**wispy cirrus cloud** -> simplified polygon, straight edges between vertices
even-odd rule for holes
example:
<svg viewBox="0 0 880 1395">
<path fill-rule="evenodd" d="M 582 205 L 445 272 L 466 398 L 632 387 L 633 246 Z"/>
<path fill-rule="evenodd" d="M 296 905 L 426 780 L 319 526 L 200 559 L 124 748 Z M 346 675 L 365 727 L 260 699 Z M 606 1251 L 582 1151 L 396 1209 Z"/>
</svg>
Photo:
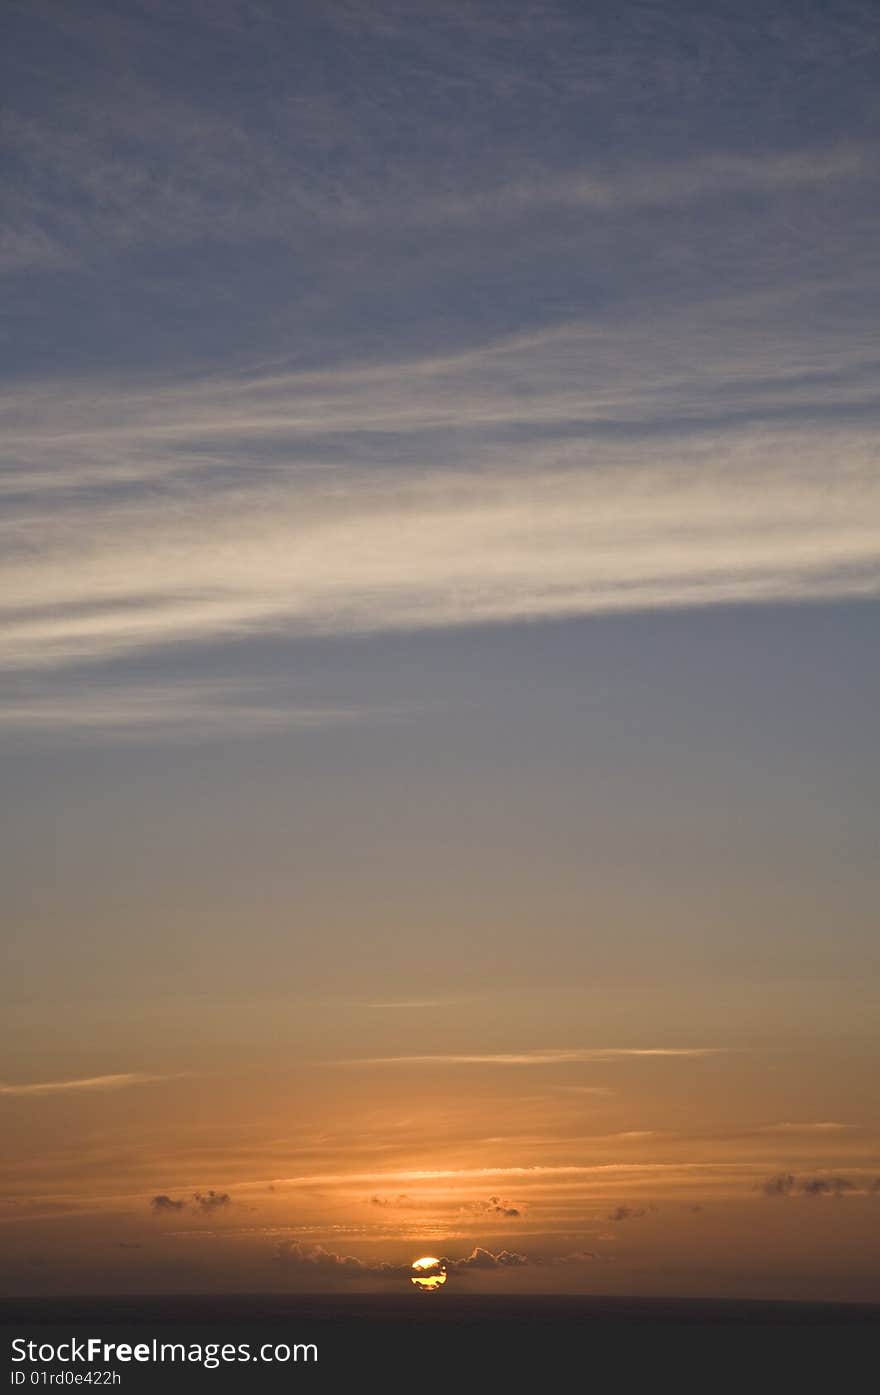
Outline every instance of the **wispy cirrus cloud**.
<svg viewBox="0 0 880 1395">
<path fill-rule="evenodd" d="M 9 462 L 0 478 L 5 504 L 0 531 L 0 668 L 22 675 L 53 672 L 53 689 L 12 689 L 0 708 L 0 726 L 82 730 L 211 725 L 241 728 L 347 720 L 345 705 L 330 701 L 320 713 L 255 674 L 251 685 L 204 687 L 185 679 L 136 688 L 101 678 L 101 692 L 57 683 L 60 668 L 270 635 L 284 638 L 369 634 L 654 609 L 880 595 L 880 478 L 871 436 L 876 350 L 867 328 L 826 326 L 805 341 L 788 319 L 784 292 L 670 311 L 660 327 L 634 317 L 537 329 L 445 355 L 300 372 L 280 367 L 176 382 L 30 385 L 0 398 Z"/>
<path fill-rule="evenodd" d="M 65 121 L 65 109 L 15 110 L 11 103 L 0 126 L 0 147 L 13 167 L 25 167 L 31 177 L 7 180 L 6 227 L 0 239 L 0 272 L 69 265 L 89 259 L 95 237 L 117 253 L 145 247 L 176 247 L 193 243 L 236 244 L 260 237 L 280 244 L 330 229 L 338 236 L 385 236 L 412 229 L 477 230 L 547 212 L 573 210 L 597 218 L 648 210 L 685 208 L 696 201 L 853 185 L 876 178 L 877 162 L 871 146 L 856 139 L 774 150 L 718 151 L 662 159 L 556 158 L 551 174 L 528 146 L 508 146 L 501 173 L 481 159 L 471 143 L 451 169 L 438 159 L 436 180 L 426 188 L 423 165 L 401 156 L 366 178 L 353 160 L 341 175 L 326 158 L 327 143 L 356 149 L 363 137 L 350 107 L 321 112 L 323 93 L 271 113 L 274 140 L 241 113 L 214 107 L 208 112 L 179 92 L 158 101 L 154 89 L 136 80 L 123 92 L 112 82 L 97 93 L 93 112 L 78 111 L 74 130 Z M 373 123 L 376 107 L 362 114 Z"/>
</svg>

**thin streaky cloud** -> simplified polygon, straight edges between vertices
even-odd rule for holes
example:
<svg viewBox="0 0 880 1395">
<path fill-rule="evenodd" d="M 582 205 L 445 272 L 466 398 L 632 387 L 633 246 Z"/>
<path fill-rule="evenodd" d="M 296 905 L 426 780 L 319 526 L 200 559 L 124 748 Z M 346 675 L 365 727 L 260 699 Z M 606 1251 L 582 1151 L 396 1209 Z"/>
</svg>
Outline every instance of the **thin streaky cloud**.
<svg viewBox="0 0 880 1395">
<path fill-rule="evenodd" d="M 367 1005 L 372 1009 L 424 1009 L 443 1008 L 459 1004 L 463 999 L 447 998 L 449 999 L 421 999 L 396 1001 L 374 1002 Z"/>
<path fill-rule="evenodd" d="M 599 1097 L 610 1097 L 618 1092 L 606 1087 L 572 1084 L 554 1084 L 550 1088 L 555 1091 L 575 1094 L 588 1095 Z"/>
<path fill-rule="evenodd" d="M 539 1164 L 356 1172 L 352 1173 L 325 1173 L 271 1178 L 275 1185 L 284 1187 L 351 1186 L 442 1181 L 469 1181 L 473 1179 L 498 1177 L 519 1178 L 522 1183 L 557 1177 L 586 1178 L 617 1174 L 631 1178 L 698 1173 L 716 1173 L 739 1172 L 752 1175 L 766 1173 L 766 1162 L 707 1161 L 696 1160 L 676 1162 L 625 1162 L 619 1161 L 591 1164 Z M 254 1181 L 238 1187 L 242 1191 L 265 1185 L 265 1181 Z"/>
<path fill-rule="evenodd" d="M 139 1073 L 122 1073 L 60 1081 L 40 1082 L 15 1084 L 7 1083 L 0 1084 L 0 1096 L 40 1096 L 81 1092 L 96 1092 L 116 1090 L 178 1078 L 179 1076 Z"/>
<path fill-rule="evenodd" d="M 230 679 L 154 684 L 106 682 L 97 687 L 55 683 L 50 691 L 41 689 L 19 690 L 17 697 L 0 696 L 0 731 L 51 735 L 57 732 L 86 739 L 126 741 L 162 734 L 163 741 L 176 735 L 188 742 L 230 733 L 261 733 L 292 728 L 321 728 L 365 720 L 367 711 L 328 705 L 307 707 L 298 704 L 293 695 L 269 684 L 255 690 L 252 684 Z"/>
<path fill-rule="evenodd" d="M 663 1048 L 587 1048 L 539 1050 L 517 1053 L 461 1054 L 427 1054 L 346 1059 L 331 1064 L 362 1066 L 407 1064 L 450 1065 L 537 1066 L 652 1058 L 696 1058 L 725 1053 L 735 1048 L 723 1047 L 697 1048 Z"/>
<path fill-rule="evenodd" d="M 854 1126 L 849 1124 L 832 1121 L 800 1122 L 781 1121 L 776 1123 L 768 1124 L 761 1127 L 757 1132 L 770 1133 L 788 1133 L 833 1132 L 844 1131 Z"/>
<path fill-rule="evenodd" d="M 787 154 L 739 155 L 716 155 L 618 170 L 571 168 L 549 179 L 538 176 L 490 186 L 480 192 L 426 198 L 396 210 L 363 210 L 362 221 L 391 217 L 398 226 L 456 224 L 481 226 L 547 209 L 578 209 L 597 214 L 612 214 L 625 210 L 671 208 L 713 197 L 832 185 L 836 182 L 876 178 L 877 155 L 867 146 L 849 145 L 830 148 L 807 148 Z"/>
</svg>

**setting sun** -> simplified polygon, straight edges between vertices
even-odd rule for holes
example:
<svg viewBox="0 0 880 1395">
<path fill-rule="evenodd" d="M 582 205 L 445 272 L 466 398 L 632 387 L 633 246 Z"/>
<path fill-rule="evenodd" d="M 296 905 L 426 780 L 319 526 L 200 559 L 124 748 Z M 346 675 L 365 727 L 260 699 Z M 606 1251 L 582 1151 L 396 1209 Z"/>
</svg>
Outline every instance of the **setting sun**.
<svg viewBox="0 0 880 1395">
<path fill-rule="evenodd" d="M 411 1282 L 417 1289 L 425 1291 L 433 1291 L 443 1286 L 447 1280 L 447 1273 L 445 1263 L 435 1257 L 423 1257 L 413 1262 L 412 1268 Z"/>
</svg>

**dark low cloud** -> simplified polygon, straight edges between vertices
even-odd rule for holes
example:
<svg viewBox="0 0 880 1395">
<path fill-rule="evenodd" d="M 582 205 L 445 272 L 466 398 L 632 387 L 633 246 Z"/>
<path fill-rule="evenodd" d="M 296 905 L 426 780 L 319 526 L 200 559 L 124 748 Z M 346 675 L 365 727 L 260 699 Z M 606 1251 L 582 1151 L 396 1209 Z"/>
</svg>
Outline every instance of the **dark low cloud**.
<svg viewBox="0 0 880 1395">
<path fill-rule="evenodd" d="M 478 1216 L 498 1216 L 503 1218 L 514 1219 L 521 1217 L 523 1213 L 522 1208 L 498 1195 L 463 1204 L 459 1209 L 462 1214 Z M 369 1198 L 370 1205 L 384 1209 L 424 1210 L 432 1207 L 434 1203 L 430 1201 L 420 1202 L 404 1193 L 389 1196 L 374 1194 Z"/>
<path fill-rule="evenodd" d="M 489 1201 L 487 1209 L 493 1214 L 508 1218 L 517 1218 L 521 1216 L 521 1209 L 513 1205 L 509 1202 L 497 1196 L 489 1197 Z"/>
<path fill-rule="evenodd" d="M 506 1218 L 519 1218 L 522 1214 L 522 1208 L 509 1201 L 497 1196 L 492 1196 L 485 1200 L 481 1200 L 468 1203 L 460 1208 L 463 1213 L 479 1215 L 494 1215 Z"/>
<path fill-rule="evenodd" d="M 214 1212 L 232 1205 L 232 1197 L 227 1193 L 219 1193 L 211 1189 L 204 1193 L 195 1192 L 190 1200 L 173 1198 L 166 1194 L 160 1194 L 153 1197 L 150 1202 L 151 1209 L 157 1213 L 181 1212 L 190 1209 L 203 1214 Z"/>
<path fill-rule="evenodd" d="M 821 1197 L 825 1196 L 840 1197 L 847 1193 L 860 1194 L 880 1193 L 880 1177 L 872 1182 L 856 1182 L 846 1177 L 835 1175 L 798 1178 L 790 1173 L 781 1173 L 768 1178 L 761 1188 L 765 1195 L 772 1197 L 787 1197 L 795 1195 L 801 1195 L 809 1197 Z"/>
<path fill-rule="evenodd" d="M 554 1257 L 528 1256 L 520 1253 L 503 1250 L 495 1254 L 480 1247 L 476 1247 L 469 1256 L 458 1260 L 444 1259 L 447 1269 L 452 1273 L 470 1270 L 485 1270 L 509 1268 L 532 1267 L 544 1268 L 595 1261 L 601 1257 L 596 1252 L 580 1250 Z"/>
<path fill-rule="evenodd" d="M 607 1215 L 607 1220 L 613 1222 L 622 1222 L 627 1220 L 641 1218 L 648 1214 L 648 1211 L 655 1208 L 634 1208 L 627 1205 L 620 1205 Z"/>
<path fill-rule="evenodd" d="M 480 1247 L 475 1247 L 469 1256 L 458 1260 L 446 1259 L 445 1262 L 448 1270 L 453 1273 L 471 1270 L 483 1270 L 527 1266 L 531 1261 L 527 1257 L 519 1253 L 503 1250 L 495 1254 Z"/>
<path fill-rule="evenodd" d="M 834 1176 L 811 1178 L 803 1182 L 802 1189 L 805 1195 L 812 1196 L 839 1196 L 846 1192 L 856 1190 L 855 1184 L 847 1178 Z"/>
<path fill-rule="evenodd" d="M 320 1273 L 347 1279 L 359 1279 L 376 1277 L 390 1279 L 410 1278 L 411 1265 L 395 1265 L 384 1262 L 366 1262 L 354 1256 L 337 1254 L 318 1244 L 306 1243 L 295 1240 L 283 1240 L 276 1245 L 273 1259 L 274 1263 L 287 1269 L 310 1274 Z"/>
<path fill-rule="evenodd" d="M 766 1195 L 773 1197 L 791 1195 L 794 1190 L 796 1180 L 793 1174 L 787 1173 L 781 1173 L 768 1178 L 763 1185 L 762 1189 Z"/>
<path fill-rule="evenodd" d="M 231 1204 L 231 1196 L 226 1193 L 218 1193 L 213 1190 L 203 1193 L 195 1193 L 193 1199 L 193 1205 L 203 1212 L 210 1212 L 227 1207 Z"/>
<path fill-rule="evenodd" d="M 410 1264 L 365 1261 L 355 1256 L 336 1253 L 319 1244 L 307 1243 L 296 1240 L 284 1240 L 277 1243 L 273 1256 L 273 1263 L 289 1271 L 303 1275 L 355 1280 L 366 1279 L 409 1280 L 412 1272 Z M 467 1255 L 460 1258 L 443 1257 L 441 1261 L 451 1276 L 474 1271 L 493 1271 L 573 1261 L 593 1257 L 579 1254 L 552 1261 L 528 1256 L 505 1249 L 494 1253 L 482 1247 L 476 1247 Z"/>
</svg>

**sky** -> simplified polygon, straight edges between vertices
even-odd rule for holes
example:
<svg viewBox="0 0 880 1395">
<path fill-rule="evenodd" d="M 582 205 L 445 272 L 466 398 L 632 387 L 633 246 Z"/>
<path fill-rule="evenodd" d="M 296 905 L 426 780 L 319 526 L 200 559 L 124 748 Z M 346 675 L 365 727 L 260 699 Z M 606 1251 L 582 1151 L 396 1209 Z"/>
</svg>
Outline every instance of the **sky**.
<svg viewBox="0 0 880 1395">
<path fill-rule="evenodd" d="M 419 1254 L 446 1259 L 450 1290 L 880 1300 L 877 865 L 880 518 L 877 219 L 880 214 L 880 20 L 868 1 L 301 0 L 7 0 L 0 122 L 3 466 L 0 476 L 0 883 L 5 963 L 0 999 L 0 1291 L 11 1293 L 400 1290 Z"/>
</svg>

